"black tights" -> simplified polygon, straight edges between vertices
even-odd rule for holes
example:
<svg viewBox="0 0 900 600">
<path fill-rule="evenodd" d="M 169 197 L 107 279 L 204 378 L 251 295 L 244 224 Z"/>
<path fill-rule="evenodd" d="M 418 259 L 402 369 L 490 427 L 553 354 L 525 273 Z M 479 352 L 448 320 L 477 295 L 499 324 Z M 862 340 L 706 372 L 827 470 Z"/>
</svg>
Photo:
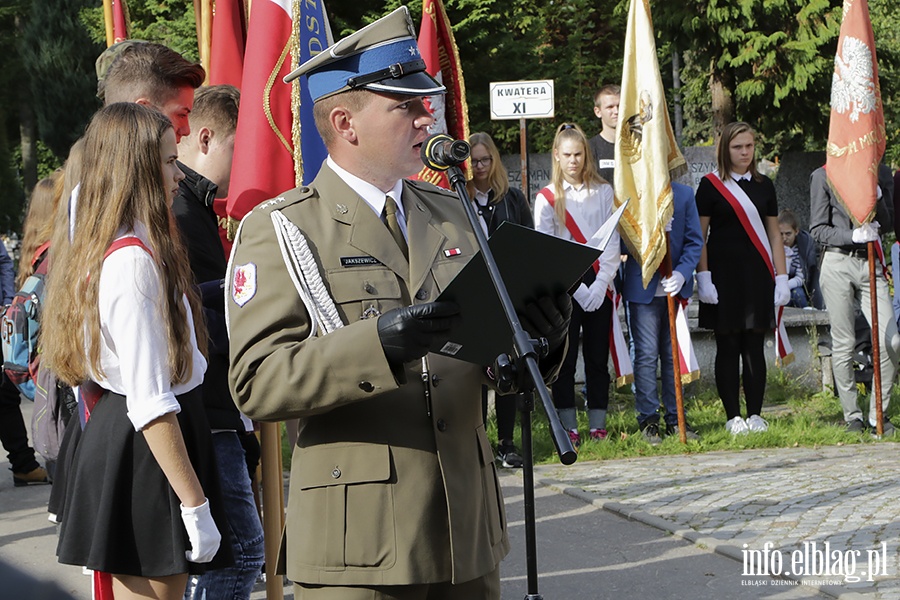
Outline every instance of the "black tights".
<svg viewBox="0 0 900 600">
<path fill-rule="evenodd" d="M 753 415 L 759 415 L 762 407 L 766 381 L 766 364 L 764 354 L 765 331 L 745 330 L 733 332 L 715 332 L 717 351 L 715 362 L 715 375 L 716 383 L 728 420 L 740 415 L 740 368 L 743 363 L 743 386 L 746 402 L 748 418 Z"/>
</svg>

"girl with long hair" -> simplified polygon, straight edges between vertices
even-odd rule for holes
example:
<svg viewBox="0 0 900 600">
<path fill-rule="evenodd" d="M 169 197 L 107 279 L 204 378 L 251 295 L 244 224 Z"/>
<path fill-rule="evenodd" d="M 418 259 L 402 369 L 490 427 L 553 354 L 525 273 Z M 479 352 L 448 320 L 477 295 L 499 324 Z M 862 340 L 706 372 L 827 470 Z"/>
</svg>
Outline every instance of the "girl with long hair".
<svg viewBox="0 0 900 600">
<path fill-rule="evenodd" d="M 508 174 L 502 163 L 498 149 L 490 135 L 484 132 L 476 132 L 469 137 L 471 169 L 467 189 L 486 236 L 491 236 L 502 223 L 507 221 L 534 229 L 534 223 L 530 208 L 524 195 L 519 189 L 510 187 Z M 522 467 L 524 462 L 514 443 L 514 433 L 516 406 L 516 395 L 496 395 L 495 402 L 498 436 L 497 457 L 502 467 L 515 468 Z M 483 413 L 486 421 L 487 405 L 487 386 L 482 386 Z"/>
<path fill-rule="evenodd" d="M 717 147 L 718 171 L 705 176 L 697 188 L 696 199 L 704 243 L 697 271 L 698 293 L 700 301 L 699 325 L 715 332 L 716 343 L 715 376 L 717 388 L 726 413 L 726 430 L 735 435 L 767 430 L 768 424 L 760 415 L 766 386 L 765 333 L 775 327 L 775 306 L 784 306 L 790 299 L 784 249 L 777 220 L 778 210 L 775 189 L 772 181 L 757 171 L 755 156 L 755 132 L 746 122 L 731 122 L 723 129 Z M 740 400 L 741 379 L 745 395 L 747 419 L 741 417 Z"/>
<path fill-rule="evenodd" d="M 25 219 L 23 223 L 23 232 L 21 246 L 21 257 L 16 282 L 17 287 L 21 288 L 27 278 L 34 273 L 37 266 L 44 258 L 52 235 L 56 211 L 63 192 L 64 172 L 60 167 L 52 175 L 38 181 L 31 195 Z"/>
<path fill-rule="evenodd" d="M 581 438 L 577 426 L 574 383 L 580 332 L 584 363 L 590 439 L 599 441 L 607 438 L 606 415 L 609 398 L 610 375 L 608 370 L 609 336 L 613 315 L 612 301 L 607 295 L 619 264 L 619 235 L 615 233 L 605 251 L 591 269 L 587 271 L 573 296 L 575 300 L 570 324 L 568 351 L 552 389 L 553 399 L 563 425 L 568 431 L 574 445 L 580 445 Z M 576 124 L 563 124 L 557 130 L 553 145 L 552 182 L 537 194 L 534 209 L 536 230 L 568 240 L 577 239 L 579 234 L 588 240 L 612 214 L 614 197 L 612 186 L 599 175 L 583 131 Z"/>
<path fill-rule="evenodd" d="M 42 331 L 43 360 L 66 384 L 100 388 L 101 393 L 79 438 L 68 445 L 67 452 L 73 452 L 66 476 L 66 491 L 57 553 L 60 561 L 111 574 L 115 598 L 182 598 L 189 573 L 226 565 L 230 558 L 227 544 L 220 544 L 223 523 L 211 436 L 198 388 L 205 371 L 206 333 L 184 250 L 170 210 L 180 179 L 174 130 L 166 116 L 136 103 L 110 104 L 95 115 L 85 133 L 80 191 L 74 217 L 74 234 L 66 251 L 57 255 L 53 247 Z"/>
</svg>

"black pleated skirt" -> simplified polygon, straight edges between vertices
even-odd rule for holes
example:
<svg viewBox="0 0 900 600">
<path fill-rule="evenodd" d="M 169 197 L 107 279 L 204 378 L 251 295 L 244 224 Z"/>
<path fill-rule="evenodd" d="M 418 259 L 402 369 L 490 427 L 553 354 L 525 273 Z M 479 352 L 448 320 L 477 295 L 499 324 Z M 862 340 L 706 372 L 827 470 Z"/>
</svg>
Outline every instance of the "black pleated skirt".
<svg viewBox="0 0 900 600">
<path fill-rule="evenodd" d="M 182 410 L 177 416 L 190 460 L 211 506 L 212 515 L 223 538 L 219 551 L 211 563 L 198 564 L 186 561 L 185 552 L 190 546 L 180 515 L 180 503 L 151 452 L 141 432 L 137 432 L 128 418 L 125 397 L 108 391 L 98 402 L 82 432 L 73 432 L 59 461 L 64 467 L 64 496 L 58 516 L 62 520 L 57 551 L 59 561 L 113 574 L 147 577 L 160 577 L 183 573 L 199 574 L 207 570 L 230 566 L 232 559 L 211 435 L 199 388 L 177 397 Z"/>
</svg>

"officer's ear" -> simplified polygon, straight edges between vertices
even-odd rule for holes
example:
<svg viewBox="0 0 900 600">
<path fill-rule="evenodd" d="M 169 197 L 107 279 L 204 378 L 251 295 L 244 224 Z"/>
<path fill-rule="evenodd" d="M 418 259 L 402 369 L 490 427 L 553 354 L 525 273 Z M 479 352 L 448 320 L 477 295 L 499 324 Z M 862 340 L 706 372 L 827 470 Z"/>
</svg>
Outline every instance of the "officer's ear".
<svg viewBox="0 0 900 600">
<path fill-rule="evenodd" d="M 353 116 L 349 108 L 342 105 L 338 105 L 333 108 L 329 114 L 329 124 L 333 129 L 337 136 L 351 143 L 355 143 L 357 139 L 357 134 L 353 122 Z"/>
</svg>

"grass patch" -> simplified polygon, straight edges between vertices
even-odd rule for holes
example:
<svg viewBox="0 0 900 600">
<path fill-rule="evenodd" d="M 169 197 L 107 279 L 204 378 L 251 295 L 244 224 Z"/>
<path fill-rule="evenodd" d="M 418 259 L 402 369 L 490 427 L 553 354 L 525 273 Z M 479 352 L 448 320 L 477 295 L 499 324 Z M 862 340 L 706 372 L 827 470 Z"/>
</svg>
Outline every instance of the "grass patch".
<svg viewBox="0 0 900 600">
<path fill-rule="evenodd" d="M 584 441 L 579 451 L 579 460 L 602 460 L 727 450 L 834 445 L 879 442 L 868 435 L 845 432 L 840 401 L 830 392 L 813 393 L 779 369 L 771 369 L 768 380 L 763 415 L 770 425 L 767 432 L 733 436 L 724 429 L 725 416 L 721 401 L 713 388 L 694 392 L 689 387 L 685 392 L 686 419 L 702 438 L 681 444 L 677 436 L 665 437 L 660 445 L 652 446 L 644 440 L 637 426 L 632 393 L 627 388 L 611 394 L 607 419 L 608 439 L 602 442 Z M 554 463 L 558 461 L 549 433 L 549 425 L 542 406 L 537 406 L 532 416 L 535 463 Z M 892 401 L 885 417 L 896 415 L 900 394 L 896 386 L 892 391 Z M 579 430 L 586 436 L 588 424 L 586 411 L 578 410 Z M 488 436 L 496 445 L 496 424 L 491 416 L 488 426 Z M 583 408 L 582 390 L 576 389 L 576 404 Z M 521 446 L 520 432 L 517 426 L 516 443 Z"/>
</svg>

